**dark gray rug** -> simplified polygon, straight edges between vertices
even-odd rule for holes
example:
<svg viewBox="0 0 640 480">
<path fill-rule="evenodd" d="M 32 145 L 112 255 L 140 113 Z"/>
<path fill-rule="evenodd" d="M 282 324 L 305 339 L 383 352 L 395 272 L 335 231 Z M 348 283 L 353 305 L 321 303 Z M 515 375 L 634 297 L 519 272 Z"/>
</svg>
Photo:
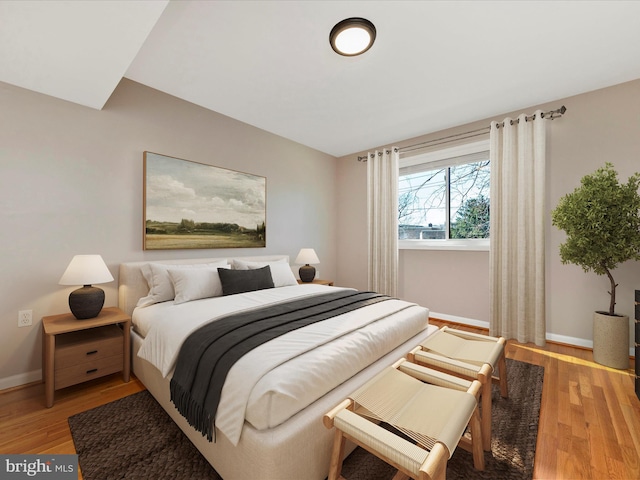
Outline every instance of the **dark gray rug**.
<svg viewBox="0 0 640 480">
<path fill-rule="evenodd" d="M 114 479 L 220 480 L 219 476 L 147 391 L 144 391 L 73 416 L 68 419 L 84 480 L 110 480 Z M 480 473 L 474 469 L 471 454 L 458 448 L 447 466 L 447 479 L 492 479 L 532 479 L 544 369 L 538 366 L 507 359 L 510 398 L 501 399 L 497 385 L 493 387 L 493 428 L 492 453 L 485 452 L 486 470 Z M 344 461 L 343 476 L 350 480 L 390 480 L 396 471 L 359 447 Z"/>
</svg>

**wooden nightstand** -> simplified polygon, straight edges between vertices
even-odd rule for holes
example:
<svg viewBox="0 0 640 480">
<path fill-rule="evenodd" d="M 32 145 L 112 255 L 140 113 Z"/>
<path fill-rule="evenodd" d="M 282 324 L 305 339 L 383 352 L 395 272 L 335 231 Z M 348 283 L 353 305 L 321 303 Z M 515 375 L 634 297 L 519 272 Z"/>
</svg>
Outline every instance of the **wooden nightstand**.
<svg viewBox="0 0 640 480">
<path fill-rule="evenodd" d="M 333 286 L 334 282 L 330 280 L 314 279 L 313 281 L 309 282 L 304 282 L 297 278 L 297 282 L 300 284 L 317 284 L 322 285 Z"/>
<path fill-rule="evenodd" d="M 46 407 L 52 407 L 56 390 L 120 371 L 123 371 L 123 381 L 128 382 L 130 378 L 130 334 L 131 318 L 116 307 L 106 307 L 97 317 L 78 321 L 71 313 L 42 317 L 43 337 L 43 374 L 45 383 Z"/>
</svg>

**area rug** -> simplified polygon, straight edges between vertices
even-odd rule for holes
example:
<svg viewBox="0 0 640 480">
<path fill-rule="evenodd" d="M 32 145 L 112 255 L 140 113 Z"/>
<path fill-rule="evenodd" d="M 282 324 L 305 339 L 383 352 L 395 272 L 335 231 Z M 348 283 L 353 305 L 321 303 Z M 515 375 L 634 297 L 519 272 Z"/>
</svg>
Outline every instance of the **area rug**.
<svg viewBox="0 0 640 480">
<path fill-rule="evenodd" d="M 221 480 L 219 476 L 147 391 L 144 391 L 73 416 L 68 420 L 84 480 L 147 479 L 180 480 L 184 479 Z M 471 454 L 458 448 L 448 463 L 446 479 L 487 479 L 516 480 L 532 478 L 544 370 L 542 367 L 507 359 L 507 370 L 509 385 L 509 399 L 501 399 L 497 385 L 493 387 L 493 426 L 492 453 L 485 452 L 486 471 L 479 472 L 474 469 Z M 349 480 L 391 480 L 395 473 L 393 469 L 361 448 L 357 448 L 343 463 L 343 476 Z"/>
</svg>

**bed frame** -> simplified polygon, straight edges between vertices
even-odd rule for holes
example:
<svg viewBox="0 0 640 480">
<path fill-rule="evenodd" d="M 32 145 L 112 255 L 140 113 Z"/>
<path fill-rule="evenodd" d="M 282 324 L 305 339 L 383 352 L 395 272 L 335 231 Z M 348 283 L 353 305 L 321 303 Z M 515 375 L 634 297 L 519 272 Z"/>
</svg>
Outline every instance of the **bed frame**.
<svg viewBox="0 0 640 480">
<path fill-rule="evenodd" d="M 208 442 L 202 434 L 193 429 L 171 403 L 169 392 L 169 376 L 165 379 L 155 367 L 136 355 L 143 339 L 132 331 L 132 355 L 133 371 L 194 445 L 225 480 L 244 480 L 252 478 L 267 480 L 302 479 L 323 480 L 328 475 L 334 433 L 326 429 L 322 422 L 323 415 L 334 407 L 353 391 L 383 369 L 403 356 L 430 334 L 437 330 L 434 326 L 429 327 L 356 375 L 325 395 L 279 426 L 266 430 L 257 430 L 245 422 L 240 442 L 234 447 L 223 435 L 219 435 L 215 444 Z M 130 315 L 139 299 L 148 293 L 148 286 L 139 268 L 150 262 L 121 263 L 119 277 L 119 307 Z M 231 257 L 161 261 L 156 263 L 187 264 L 202 263 L 235 258 L 252 261 L 271 261 L 285 258 L 288 262 L 288 256 L 279 255 L 275 256 Z"/>
</svg>

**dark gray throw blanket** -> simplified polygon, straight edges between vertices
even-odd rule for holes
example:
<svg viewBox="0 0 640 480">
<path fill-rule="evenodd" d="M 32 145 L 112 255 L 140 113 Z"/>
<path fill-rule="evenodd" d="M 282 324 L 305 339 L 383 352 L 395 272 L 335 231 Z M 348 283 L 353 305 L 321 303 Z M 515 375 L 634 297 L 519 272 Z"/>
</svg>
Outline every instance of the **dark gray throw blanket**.
<svg viewBox="0 0 640 480">
<path fill-rule="evenodd" d="M 214 421 L 220 398 L 223 385 L 229 370 L 237 360 L 254 348 L 268 341 L 293 330 L 369 305 L 390 299 L 388 296 L 372 292 L 361 292 L 349 290 L 342 290 L 316 296 L 293 300 L 246 312 L 229 315 L 206 324 L 189 335 L 182 346 L 178 356 L 175 370 L 170 383 L 171 400 L 179 411 L 195 429 L 212 441 L 215 430 Z"/>
</svg>

